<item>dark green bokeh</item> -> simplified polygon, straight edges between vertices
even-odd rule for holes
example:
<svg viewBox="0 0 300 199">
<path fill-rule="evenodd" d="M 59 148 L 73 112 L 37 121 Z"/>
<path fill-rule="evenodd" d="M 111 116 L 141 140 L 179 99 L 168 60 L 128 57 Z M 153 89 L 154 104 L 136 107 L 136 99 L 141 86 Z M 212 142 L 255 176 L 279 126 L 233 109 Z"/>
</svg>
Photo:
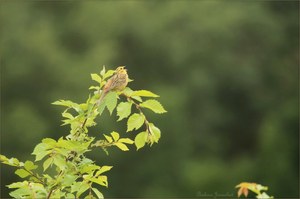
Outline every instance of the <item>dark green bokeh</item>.
<svg viewBox="0 0 300 199">
<path fill-rule="evenodd" d="M 90 154 L 101 165 L 114 165 L 114 169 L 109 173 L 109 189 L 102 188 L 104 195 L 110 197 L 196 197 L 202 194 L 226 193 L 236 195 L 234 186 L 243 181 L 255 182 L 269 186 L 269 193 L 277 197 L 299 197 L 298 108 L 298 63 L 299 59 L 298 16 L 299 2 L 260 1 L 179 1 L 46 1 L 1 1 L 1 153 L 24 160 L 34 158 L 30 155 L 35 145 L 45 137 L 58 138 L 68 133 L 68 127 L 60 127 L 60 108 L 49 104 L 58 99 L 68 99 L 78 102 L 84 101 L 88 95 L 88 88 L 92 83 L 88 74 L 98 72 L 104 64 L 111 69 L 119 65 L 126 65 L 131 78 L 136 80 L 129 85 L 134 89 L 148 89 L 161 95 L 160 99 L 169 113 L 162 115 L 148 114 L 151 119 L 162 131 L 161 141 L 152 147 L 136 152 L 132 146 L 132 151 L 124 153 L 113 149 L 108 157 L 100 150 Z M 125 122 L 115 123 L 116 116 L 111 117 L 99 120 L 99 126 L 91 132 L 94 136 L 114 130 L 125 132 Z M 1 197 L 8 197 L 8 190 L 5 185 L 18 180 L 10 167 L 1 165 Z"/>
</svg>

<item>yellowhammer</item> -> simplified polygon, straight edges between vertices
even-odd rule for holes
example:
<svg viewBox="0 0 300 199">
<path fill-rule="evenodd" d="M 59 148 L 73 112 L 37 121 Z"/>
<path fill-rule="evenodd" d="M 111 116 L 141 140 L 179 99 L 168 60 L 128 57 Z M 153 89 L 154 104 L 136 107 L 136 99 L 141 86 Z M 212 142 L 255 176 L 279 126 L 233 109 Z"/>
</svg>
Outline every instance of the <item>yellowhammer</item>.
<svg viewBox="0 0 300 199">
<path fill-rule="evenodd" d="M 101 96 L 99 102 L 103 101 L 102 100 L 106 95 L 109 91 L 121 91 L 127 86 L 128 82 L 128 78 L 127 69 L 125 69 L 125 66 L 119 66 L 115 71 L 113 76 L 109 79 L 107 81 L 103 88 Z"/>
</svg>

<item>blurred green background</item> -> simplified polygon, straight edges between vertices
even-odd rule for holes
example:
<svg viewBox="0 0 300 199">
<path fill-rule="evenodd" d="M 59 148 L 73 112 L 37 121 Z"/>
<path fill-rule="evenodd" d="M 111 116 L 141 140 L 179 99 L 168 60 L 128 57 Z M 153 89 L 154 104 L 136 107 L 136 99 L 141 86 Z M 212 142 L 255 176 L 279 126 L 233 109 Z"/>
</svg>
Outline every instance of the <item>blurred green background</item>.
<svg viewBox="0 0 300 199">
<path fill-rule="evenodd" d="M 61 114 L 62 108 L 49 104 L 58 99 L 68 99 L 78 102 L 83 102 L 89 94 L 88 87 L 92 84 L 90 73 L 99 72 L 103 65 L 112 70 L 119 65 L 127 65 L 130 77 L 136 81 L 130 83 L 131 89 L 147 89 L 161 95 L 160 100 L 169 113 L 162 115 L 148 114 L 151 119 L 162 130 L 162 137 L 159 143 L 136 152 L 134 146 L 130 152 L 124 153 L 112 148 L 109 157 L 100 150 L 89 154 L 101 165 L 114 165 L 114 169 L 109 173 L 109 188 L 100 189 L 106 197 L 200 197 L 204 194 L 225 193 L 236 195 L 234 186 L 243 181 L 255 182 L 269 186 L 269 194 L 278 197 L 299 197 L 299 193 L 298 70 L 299 57 L 298 18 L 299 1 L 156 1 L 1 1 L 1 153 L 24 160 L 34 158 L 30 155 L 35 145 L 45 137 L 57 138 L 68 134 L 68 127 L 60 127 Z M 98 120 L 100 125 L 93 134 L 107 133 L 113 130 L 125 132 L 125 122 L 115 123 L 116 116 Z M 4 186 L 20 179 L 13 174 L 14 169 L 1 164 L 1 198 L 8 197 L 8 189 Z"/>
</svg>

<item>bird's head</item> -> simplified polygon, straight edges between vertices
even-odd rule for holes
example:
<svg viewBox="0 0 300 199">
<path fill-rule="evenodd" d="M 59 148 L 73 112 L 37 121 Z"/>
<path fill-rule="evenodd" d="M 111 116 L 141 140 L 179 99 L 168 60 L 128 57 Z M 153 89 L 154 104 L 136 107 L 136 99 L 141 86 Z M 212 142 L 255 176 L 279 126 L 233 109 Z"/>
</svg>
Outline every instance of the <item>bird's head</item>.
<svg viewBox="0 0 300 199">
<path fill-rule="evenodd" d="M 122 74 L 127 74 L 127 69 L 125 69 L 125 66 L 119 66 L 115 71 L 115 73 Z"/>
</svg>

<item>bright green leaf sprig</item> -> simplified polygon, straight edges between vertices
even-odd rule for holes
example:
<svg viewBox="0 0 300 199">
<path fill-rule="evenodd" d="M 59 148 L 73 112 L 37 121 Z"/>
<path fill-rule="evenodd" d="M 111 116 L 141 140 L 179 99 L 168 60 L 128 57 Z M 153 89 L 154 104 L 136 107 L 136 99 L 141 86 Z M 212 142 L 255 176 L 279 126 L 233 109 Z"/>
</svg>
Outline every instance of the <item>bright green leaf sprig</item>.
<svg viewBox="0 0 300 199">
<path fill-rule="evenodd" d="M 160 129 L 155 126 L 154 124 L 149 122 L 145 115 L 143 111 L 144 108 L 148 109 L 156 113 L 161 114 L 167 112 L 164 108 L 157 100 L 153 99 L 148 99 L 143 102 L 143 97 L 151 98 L 155 98 L 160 97 L 150 91 L 142 90 L 134 91 L 127 87 L 122 94 L 127 98 L 127 102 L 123 102 L 118 105 L 117 110 L 117 114 L 119 117 L 118 121 L 128 117 L 127 124 L 127 132 L 134 130 L 139 130 L 144 124 L 146 129 L 142 131 L 136 135 L 134 143 L 135 143 L 137 150 L 145 146 L 146 142 L 151 145 L 155 142 L 157 143 L 161 136 Z M 139 113 L 132 113 L 132 106 L 134 106 Z"/>
<path fill-rule="evenodd" d="M 112 169 L 112 166 L 97 166 L 94 161 L 88 158 L 85 154 L 95 148 L 101 148 L 108 154 L 108 147 L 115 147 L 123 151 L 129 151 L 128 145 L 135 144 L 137 150 L 143 147 L 147 144 L 151 145 L 158 142 L 161 136 L 159 128 L 149 121 L 144 113 L 144 109 L 148 109 L 158 114 L 167 112 L 157 99 L 159 96 L 150 91 L 144 90 L 140 90 L 134 91 L 128 87 L 120 92 L 111 91 L 102 99 L 101 97 L 103 88 L 109 78 L 114 75 L 114 70 L 107 70 L 103 67 L 100 73 L 94 73 L 90 76 L 97 84 L 90 87 L 89 89 L 95 91 L 88 98 L 86 102 L 78 104 L 69 100 L 59 100 L 52 103 L 66 108 L 62 113 L 62 125 L 70 125 L 70 134 L 57 140 L 50 138 L 44 138 L 41 143 L 37 144 L 32 153 L 35 157 L 35 162 L 42 164 L 43 171 L 40 175 L 37 171 L 37 165 L 31 161 L 21 162 L 15 158 L 8 158 L 4 155 L 0 155 L 0 162 L 17 168 L 15 172 L 20 178 L 27 179 L 21 182 L 11 183 L 8 187 L 15 190 L 9 193 L 11 197 L 18 198 L 103 198 L 103 194 L 99 191 L 99 187 L 108 187 L 108 183 L 107 176 L 102 174 Z M 127 118 L 127 128 L 126 132 L 135 131 L 140 131 L 135 137 L 134 141 L 121 135 L 120 133 L 113 131 L 109 134 L 103 134 L 104 139 L 98 139 L 89 135 L 89 128 L 97 124 L 95 119 L 100 116 L 107 109 L 112 115 L 115 109 L 119 121 Z M 120 101 L 124 96 L 126 101 Z M 129 79 L 129 82 L 134 81 Z"/>
</svg>

